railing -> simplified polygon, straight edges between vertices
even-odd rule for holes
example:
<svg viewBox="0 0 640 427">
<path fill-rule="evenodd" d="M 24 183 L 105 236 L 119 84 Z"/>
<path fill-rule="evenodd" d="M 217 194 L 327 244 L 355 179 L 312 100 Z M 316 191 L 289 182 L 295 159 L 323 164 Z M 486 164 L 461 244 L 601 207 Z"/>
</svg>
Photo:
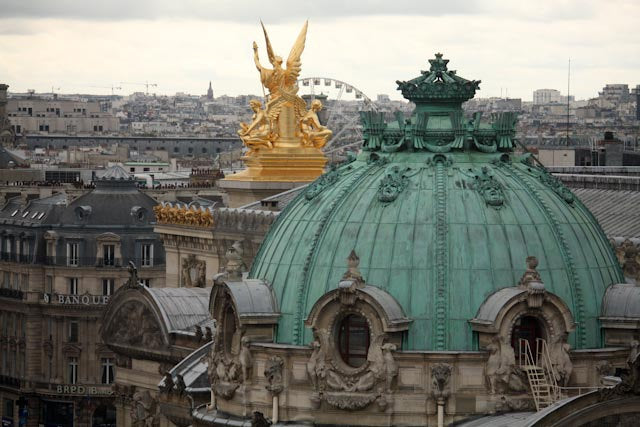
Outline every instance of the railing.
<svg viewBox="0 0 640 427">
<path fill-rule="evenodd" d="M 552 363 L 546 342 L 546 340 L 540 338 L 536 338 L 536 353 L 538 360 L 538 366 L 543 367 L 554 397 L 554 402 L 562 398 L 562 394 L 557 382 L 555 370 Z"/>
<path fill-rule="evenodd" d="M 0 288 L 0 297 L 10 298 L 22 300 L 24 295 L 24 293 L 20 290 L 16 289 L 4 288 Z"/>
<path fill-rule="evenodd" d="M 0 375 L 0 385 L 8 386 L 11 387 L 16 388 L 20 388 L 21 384 L 21 380 L 18 378 L 10 376 L 4 375 Z"/>
<path fill-rule="evenodd" d="M 0 260 L 5 261 L 16 262 L 17 260 L 17 254 L 12 252 L 1 252 L 0 255 Z"/>
<path fill-rule="evenodd" d="M 129 261 L 133 261 L 137 267 L 144 267 L 161 266 L 165 265 L 165 258 L 159 258 L 146 259 L 140 258 L 124 258 L 126 259 L 116 258 L 106 259 L 102 257 L 80 257 L 72 259 L 65 256 L 46 256 L 44 257 L 39 257 L 38 261 L 46 265 L 55 266 L 82 267 L 116 268 L 120 268 L 128 265 Z"/>
</svg>

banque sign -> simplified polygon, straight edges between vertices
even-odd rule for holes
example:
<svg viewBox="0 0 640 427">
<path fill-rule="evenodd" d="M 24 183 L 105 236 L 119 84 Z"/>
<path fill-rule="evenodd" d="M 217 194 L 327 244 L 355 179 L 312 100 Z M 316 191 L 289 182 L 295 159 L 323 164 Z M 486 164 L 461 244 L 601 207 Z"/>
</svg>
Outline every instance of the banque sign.
<svg viewBox="0 0 640 427">
<path fill-rule="evenodd" d="M 104 305 L 108 303 L 110 296 L 104 295 L 91 295 L 87 294 L 83 295 L 76 295 L 54 294 L 53 301 L 58 304 L 69 305 Z"/>
<path fill-rule="evenodd" d="M 109 395 L 114 394 L 110 387 L 103 387 L 88 385 L 89 386 L 79 385 L 57 385 L 56 390 L 56 394 L 75 395 Z"/>
</svg>

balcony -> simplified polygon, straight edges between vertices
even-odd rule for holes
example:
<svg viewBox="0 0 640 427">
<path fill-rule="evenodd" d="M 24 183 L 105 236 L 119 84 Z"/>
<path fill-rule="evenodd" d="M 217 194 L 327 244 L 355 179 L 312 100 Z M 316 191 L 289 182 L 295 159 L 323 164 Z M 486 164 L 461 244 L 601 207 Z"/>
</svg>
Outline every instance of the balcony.
<svg viewBox="0 0 640 427">
<path fill-rule="evenodd" d="M 161 266 L 165 265 L 165 258 L 159 258 L 146 259 L 138 258 L 128 258 L 123 259 L 119 258 L 87 257 L 79 257 L 72 260 L 65 256 L 57 256 L 55 257 L 48 256 L 37 259 L 41 263 L 51 266 L 84 267 L 113 268 L 120 268 L 128 265 L 129 261 L 133 261 L 137 267 L 142 267 Z"/>
<path fill-rule="evenodd" d="M 0 375 L 0 385 L 6 386 L 14 388 L 19 389 L 21 385 L 21 380 L 18 378 L 10 376 L 4 375 Z"/>
<path fill-rule="evenodd" d="M 17 299 L 22 301 L 24 294 L 21 290 L 5 288 L 0 288 L 0 297 Z"/>
<path fill-rule="evenodd" d="M 12 262 L 16 262 L 17 260 L 17 254 L 9 252 L 0 252 L 0 260 L 5 261 Z"/>
</svg>

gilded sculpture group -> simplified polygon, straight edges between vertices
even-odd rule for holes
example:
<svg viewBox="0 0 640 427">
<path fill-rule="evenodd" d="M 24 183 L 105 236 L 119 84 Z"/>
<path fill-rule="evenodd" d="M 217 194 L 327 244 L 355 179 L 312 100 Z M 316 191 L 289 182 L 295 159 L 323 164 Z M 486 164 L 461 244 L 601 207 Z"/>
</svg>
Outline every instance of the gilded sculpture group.
<svg viewBox="0 0 640 427">
<path fill-rule="evenodd" d="M 318 113 L 322 108 L 322 103 L 318 100 L 313 100 L 308 111 L 305 101 L 297 95 L 298 88 L 297 82 L 301 69 L 300 57 L 304 49 L 307 29 L 307 23 L 305 23 L 286 61 L 286 69 L 282 67 L 283 59 L 279 56 L 275 55 L 266 31 L 263 27 L 269 61 L 273 65 L 273 69 L 264 68 L 259 61 L 257 44 L 253 42 L 254 61 L 260 75 L 262 85 L 267 88 L 269 92 L 265 109 L 259 100 L 251 100 L 249 104 L 254 113 L 250 124 L 242 123 L 238 134 L 252 154 L 258 148 L 277 148 L 279 139 L 298 139 L 303 147 L 309 147 L 322 148 L 332 136 L 332 131 L 321 124 L 318 117 Z"/>
<path fill-rule="evenodd" d="M 213 217 L 211 211 L 207 209 L 184 206 L 175 206 L 167 204 L 165 205 L 157 205 L 153 208 L 156 218 L 158 224 L 168 224 L 187 225 L 199 227 L 211 227 L 213 224 Z"/>
</svg>

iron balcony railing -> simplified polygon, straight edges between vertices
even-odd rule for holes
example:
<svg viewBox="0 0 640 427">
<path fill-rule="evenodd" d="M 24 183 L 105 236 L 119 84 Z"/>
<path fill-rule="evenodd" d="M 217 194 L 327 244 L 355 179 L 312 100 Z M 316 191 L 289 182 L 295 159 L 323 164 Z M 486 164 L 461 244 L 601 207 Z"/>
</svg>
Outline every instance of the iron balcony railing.
<svg viewBox="0 0 640 427">
<path fill-rule="evenodd" d="M 0 288 L 0 297 L 17 299 L 22 300 L 24 295 L 23 291 L 16 289 L 4 288 Z"/>
<path fill-rule="evenodd" d="M 153 258 L 149 259 L 137 258 L 124 258 L 84 257 L 71 258 L 66 256 L 47 256 L 45 257 L 39 257 L 37 262 L 51 266 L 87 267 L 116 268 L 126 267 L 130 261 L 133 261 L 138 268 L 142 267 L 161 266 L 165 265 L 165 258 Z"/>
</svg>

